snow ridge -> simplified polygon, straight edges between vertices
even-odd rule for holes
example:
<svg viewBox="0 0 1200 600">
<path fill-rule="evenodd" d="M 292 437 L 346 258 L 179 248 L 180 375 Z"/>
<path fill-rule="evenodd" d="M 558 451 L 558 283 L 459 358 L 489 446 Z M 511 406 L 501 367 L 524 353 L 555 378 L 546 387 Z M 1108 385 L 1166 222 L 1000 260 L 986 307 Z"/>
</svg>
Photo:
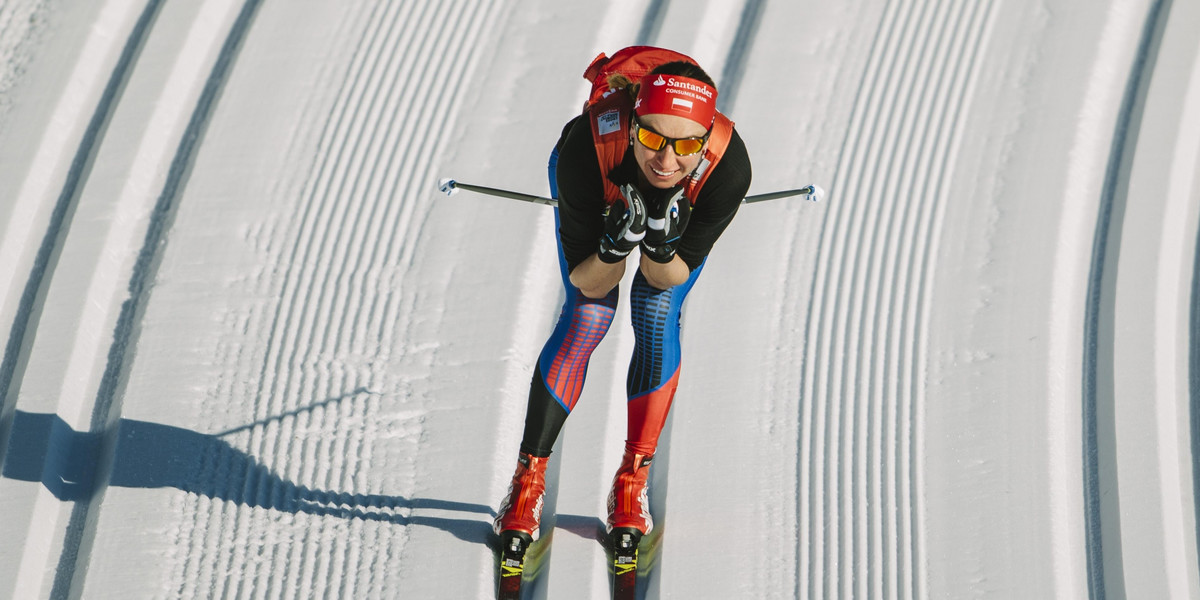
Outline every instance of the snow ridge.
<svg viewBox="0 0 1200 600">
<path fill-rule="evenodd" d="M 272 263 L 252 285 L 278 301 L 245 323 L 262 345 L 231 350 L 222 367 L 232 381 L 249 354 L 262 366 L 249 383 L 231 384 L 229 389 L 248 410 L 249 422 L 216 435 L 239 451 L 218 453 L 207 462 L 205 478 L 216 488 L 247 480 L 232 505 L 221 505 L 204 496 L 190 497 L 183 509 L 192 525 L 180 532 L 179 546 L 205 549 L 182 556 L 166 586 L 187 596 L 218 588 L 228 594 L 285 594 L 288 590 L 330 589 L 345 597 L 387 597 L 401 574 L 392 568 L 406 551 L 409 529 L 394 526 L 414 522 L 412 492 L 418 474 L 400 457 L 375 453 L 384 439 L 408 457 L 419 454 L 425 415 L 434 409 L 418 375 L 436 361 L 436 347 L 413 347 L 427 323 L 419 316 L 434 313 L 426 290 L 410 289 L 425 239 L 421 232 L 433 202 L 428 193 L 432 164 L 446 142 L 445 130 L 459 104 L 457 90 L 478 55 L 478 41 L 502 2 L 356 3 L 341 16 L 337 36 L 359 40 L 345 71 L 325 71 L 314 86 L 337 91 L 329 112 L 312 103 L 301 121 L 306 130 L 293 140 L 294 159 L 316 159 L 294 170 L 307 175 L 301 186 L 279 184 L 268 202 L 295 206 L 278 221 L 255 233 L 272 245 Z M 208 419 L 218 420 L 227 398 L 212 398 Z M 269 538 L 280 542 L 248 547 L 246 541 Z M 284 510 L 285 522 L 277 522 L 270 509 Z"/>
<path fill-rule="evenodd" d="M 878 30 L 831 190 L 833 195 L 823 230 L 810 310 L 802 395 L 805 409 L 802 420 L 799 512 L 801 526 L 798 595 L 816 597 L 923 597 L 921 446 L 929 304 L 943 213 L 962 125 L 979 69 L 979 59 L 999 2 L 981 0 L 970 2 L 893 2 L 888 6 Z"/>
</svg>

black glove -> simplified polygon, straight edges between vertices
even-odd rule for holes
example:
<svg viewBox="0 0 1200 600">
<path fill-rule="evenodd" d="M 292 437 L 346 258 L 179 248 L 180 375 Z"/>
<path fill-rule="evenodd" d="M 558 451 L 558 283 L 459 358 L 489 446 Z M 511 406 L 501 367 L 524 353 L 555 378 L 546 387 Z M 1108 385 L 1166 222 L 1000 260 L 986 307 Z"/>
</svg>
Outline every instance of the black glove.
<svg viewBox="0 0 1200 600">
<path fill-rule="evenodd" d="M 598 254 L 601 261 L 612 264 L 622 261 L 638 244 L 646 235 L 647 214 L 644 201 L 638 191 L 631 184 L 622 185 L 620 190 L 625 200 L 624 210 L 615 203 L 609 206 L 605 216 L 605 231 L 600 241 Z"/>
<path fill-rule="evenodd" d="M 691 208 L 690 201 L 684 195 L 682 188 L 676 188 L 673 194 L 658 206 L 648 207 L 647 231 L 641 245 L 642 254 L 659 263 L 670 263 L 676 254 L 676 248 L 689 219 Z"/>
</svg>

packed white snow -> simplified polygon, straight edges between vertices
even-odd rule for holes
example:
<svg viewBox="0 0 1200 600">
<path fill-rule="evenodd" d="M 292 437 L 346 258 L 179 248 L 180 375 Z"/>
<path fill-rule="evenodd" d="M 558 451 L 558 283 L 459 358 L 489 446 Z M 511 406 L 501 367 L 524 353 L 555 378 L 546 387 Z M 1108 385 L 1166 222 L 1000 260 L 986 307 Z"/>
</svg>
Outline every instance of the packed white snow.
<svg viewBox="0 0 1200 600">
<path fill-rule="evenodd" d="M 1195 277 L 1200 199 L 1200 3 L 1188 0 L 547 1 L 8 0 L 0 2 L 0 456 L 0 598 L 199 597 L 492 598 L 495 579 L 490 523 L 515 465 L 532 367 L 562 302 L 552 208 L 480 195 L 437 193 L 439 178 L 546 195 L 546 159 L 564 123 L 578 112 L 588 87 L 580 75 L 595 55 L 641 43 L 691 54 L 712 74 L 754 162 L 753 194 L 820 184 L 829 192 L 820 204 L 791 198 L 745 206 L 714 249 L 684 312 L 684 362 L 679 390 L 655 465 L 651 495 L 660 537 L 644 562 L 646 598 L 967 598 L 1200 597 L 1193 400 L 1200 398 Z M 633 336 L 624 311 L 593 358 L 587 387 L 553 455 L 548 551 L 529 587 L 536 598 L 606 598 L 610 583 L 598 531 L 625 434 L 624 381 Z"/>
</svg>

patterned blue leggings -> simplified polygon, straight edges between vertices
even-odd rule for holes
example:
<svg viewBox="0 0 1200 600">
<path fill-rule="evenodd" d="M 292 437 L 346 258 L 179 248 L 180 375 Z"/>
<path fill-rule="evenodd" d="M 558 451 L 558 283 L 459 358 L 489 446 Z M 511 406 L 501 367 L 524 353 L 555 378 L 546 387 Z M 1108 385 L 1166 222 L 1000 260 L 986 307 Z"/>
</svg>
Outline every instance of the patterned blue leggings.
<svg viewBox="0 0 1200 600">
<path fill-rule="evenodd" d="M 541 352 L 532 382 L 522 450 L 540 456 L 548 455 L 565 419 L 573 409 L 582 391 L 591 354 L 607 332 L 613 320 L 619 296 L 619 286 L 601 299 L 587 298 L 571 282 L 560 239 L 558 245 L 559 263 L 566 299 L 556 327 Z M 635 274 L 631 288 L 631 319 L 635 336 L 635 345 L 627 377 L 628 418 L 627 447 L 641 454 L 653 455 L 676 390 L 681 364 L 680 317 L 684 301 L 702 270 L 702 266 L 693 271 L 685 283 L 667 290 L 660 290 L 649 285 L 640 271 Z M 557 155 L 551 154 L 549 169 L 552 197 L 558 197 L 555 175 Z M 559 214 L 555 208 L 556 230 L 559 224 Z"/>
</svg>

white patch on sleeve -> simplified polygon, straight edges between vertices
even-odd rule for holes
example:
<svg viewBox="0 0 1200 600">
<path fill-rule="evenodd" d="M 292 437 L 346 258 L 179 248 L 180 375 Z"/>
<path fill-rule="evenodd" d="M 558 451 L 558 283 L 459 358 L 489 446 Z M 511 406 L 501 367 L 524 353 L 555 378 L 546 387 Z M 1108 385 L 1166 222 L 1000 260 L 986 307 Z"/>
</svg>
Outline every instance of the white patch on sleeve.
<svg viewBox="0 0 1200 600">
<path fill-rule="evenodd" d="M 605 135 L 618 132 L 620 131 L 620 119 L 618 110 L 614 109 L 601 113 L 597 118 L 597 130 L 599 135 Z"/>
</svg>

